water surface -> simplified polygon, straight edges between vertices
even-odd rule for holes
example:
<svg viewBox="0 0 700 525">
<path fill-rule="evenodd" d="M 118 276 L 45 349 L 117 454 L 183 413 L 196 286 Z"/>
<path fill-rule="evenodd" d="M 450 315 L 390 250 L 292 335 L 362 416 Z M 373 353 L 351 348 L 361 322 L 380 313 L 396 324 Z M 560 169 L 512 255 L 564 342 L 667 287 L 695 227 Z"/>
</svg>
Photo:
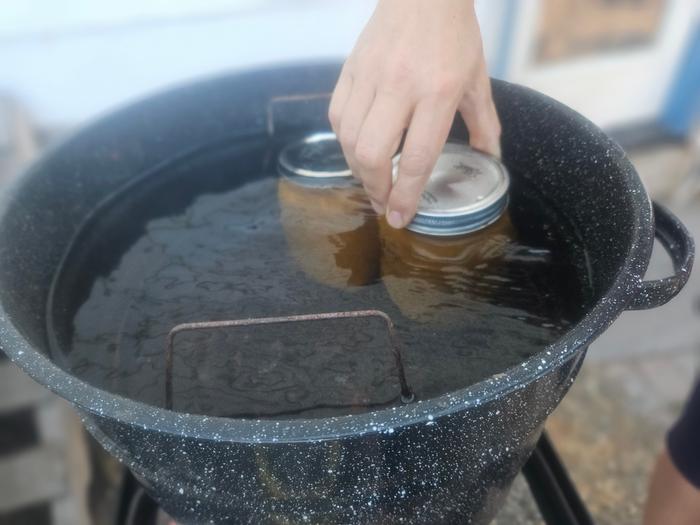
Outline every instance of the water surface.
<svg viewBox="0 0 700 525">
<path fill-rule="evenodd" d="M 321 198 L 302 189 L 280 187 L 266 143 L 237 148 L 213 148 L 174 162 L 106 202 L 81 232 L 53 289 L 51 334 L 55 359 L 72 373 L 101 388 L 158 406 L 164 406 L 166 336 L 179 323 L 373 309 L 387 313 L 395 323 L 408 383 L 418 399 L 426 399 L 467 386 L 519 363 L 555 340 L 579 318 L 589 299 L 582 248 L 553 211 L 533 193 L 515 185 L 509 221 L 482 233 L 478 244 L 438 247 L 429 239 L 393 231 L 373 215 L 362 197 L 341 192 Z M 397 370 L 385 324 L 379 319 L 367 318 L 198 331 L 180 334 L 175 339 L 172 382 L 174 410 L 192 413 L 236 417 L 303 418 L 364 412 L 400 403 Z"/>
</svg>

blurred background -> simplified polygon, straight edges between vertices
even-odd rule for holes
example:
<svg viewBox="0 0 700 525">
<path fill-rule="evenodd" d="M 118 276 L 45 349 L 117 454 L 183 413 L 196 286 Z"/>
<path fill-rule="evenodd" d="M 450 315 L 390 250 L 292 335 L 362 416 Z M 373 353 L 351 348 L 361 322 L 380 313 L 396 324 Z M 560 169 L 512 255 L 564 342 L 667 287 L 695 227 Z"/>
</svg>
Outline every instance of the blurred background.
<svg viewBox="0 0 700 525">
<path fill-rule="evenodd" d="M 305 60 L 341 59 L 348 54 L 373 8 L 375 0 L 122 0 L 118 2 L 28 0 L 5 3 L 0 11 L 0 185 L 6 183 L 48 147 L 88 121 L 130 101 L 195 78 L 258 65 Z M 694 0 L 477 0 L 477 5 L 491 76 L 531 86 L 569 105 L 606 130 L 626 149 L 653 198 L 669 205 L 700 239 L 700 3 Z M 585 501 L 600 524 L 639 523 L 649 474 L 667 428 L 677 416 L 700 365 L 700 270 L 675 302 L 652 312 L 627 313 L 593 346 L 577 383 L 547 424 L 551 435 Z M 118 496 L 103 488 L 120 476 L 119 468 L 97 450 L 70 409 L 17 372 L 7 361 L 0 361 L 0 525 L 48 523 L 78 525 L 112 523 Z M 669 262 L 658 252 L 653 258 L 649 276 L 658 278 L 670 272 Z M 541 523 L 541 518 L 520 514 L 498 518 L 499 523 Z"/>
</svg>

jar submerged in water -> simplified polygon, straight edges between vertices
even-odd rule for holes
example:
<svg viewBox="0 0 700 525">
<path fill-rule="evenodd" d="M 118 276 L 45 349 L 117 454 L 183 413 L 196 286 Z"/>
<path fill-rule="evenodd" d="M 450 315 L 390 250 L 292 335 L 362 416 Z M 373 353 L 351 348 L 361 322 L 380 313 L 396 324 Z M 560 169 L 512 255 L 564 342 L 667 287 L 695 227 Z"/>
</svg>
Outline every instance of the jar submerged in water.
<svg viewBox="0 0 700 525">
<path fill-rule="evenodd" d="M 380 222 L 380 235 L 382 247 L 381 268 L 382 280 L 392 300 L 406 317 L 415 321 L 440 325 L 452 325 L 464 316 L 464 308 L 478 301 L 484 302 L 493 289 L 491 283 L 482 279 L 485 274 L 498 274 L 498 266 L 503 260 L 507 247 L 515 238 L 515 232 L 507 213 L 495 223 L 480 231 L 453 237 L 435 237 L 416 233 L 406 229 L 398 230 L 391 228 L 383 218 Z"/>
<path fill-rule="evenodd" d="M 409 230 L 427 235 L 440 237 L 464 235 L 484 228 L 497 221 L 506 210 L 508 199 L 509 177 L 505 166 L 494 157 L 458 143 L 447 142 L 441 153 L 421 195 L 414 220 L 407 226 Z M 394 179 L 399 175 L 394 168 Z"/>
<path fill-rule="evenodd" d="M 495 159 L 461 144 L 447 143 L 433 171 L 419 202 L 416 215 L 412 223 L 404 230 L 393 229 L 382 219 L 379 226 L 382 249 L 380 266 L 383 282 L 391 298 L 405 316 L 414 321 L 442 325 L 450 325 L 463 319 L 472 302 L 487 299 L 493 285 L 484 276 L 497 274 L 509 244 L 515 240 L 515 231 L 506 210 L 509 181 L 505 167 Z"/>
<path fill-rule="evenodd" d="M 366 285 L 376 281 L 379 277 L 379 243 L 376 217 L 362 187 L 355 180 L 343 156 L 340 146 L 333 133 L 317 133 L 285 147 L 280 155 L 278 165 L 281 176 L 278 183 L 278 195 L 282 224 L 290 252 L 307 276 L 323 284 L 341 289 Z"/>
<path fill-rule="evenodd" d="M 333 133 L 318 133 L 287 146 L 280 155 L 278 192 L 282 223 L 290 252 L 307 276 L 318 282 L 340 289 L 363 286 L 382 280 L 390 298 L 409 320 L 445 326 L 457 323 L 470 303 L 484 302 L 494 289 L 493 283 L 481 278 L 487 273 L 494 274 L 504 258 L 505 250 L 515 238 L 515 231 L 506 212 L 508 177 L 504 167 L 495 159 L 459 144 L 447 143 L 422 194 L 415 220 L 404 230 L 391 229 L 384 218 L 377 218 L 362 188 L 353 178 Z"/>
</svg>

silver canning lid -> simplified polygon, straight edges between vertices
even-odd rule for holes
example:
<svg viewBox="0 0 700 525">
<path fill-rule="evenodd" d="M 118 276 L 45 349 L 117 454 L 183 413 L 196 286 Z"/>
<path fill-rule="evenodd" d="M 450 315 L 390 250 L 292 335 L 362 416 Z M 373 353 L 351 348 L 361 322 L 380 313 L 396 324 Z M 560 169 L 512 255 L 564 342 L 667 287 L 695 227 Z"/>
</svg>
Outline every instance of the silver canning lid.
<svg viewBox="0 0 700 525">
<path fill-rule="evenodd" d="M 278 169 L 281 175 L 302 185 L 319 187 L 336 186 L 343 186 L 353 183 L 352 173 L 346 161 L 341 147 L 333 132 L 317 132 L 302 139 L 291 143 L 284 147 L 278 158 Z"/>
<path fill-rule="evenodd" d="M 278 171 L 284 177 L 300 185 L 316 187 L 340 187 L 360 184 L 354 178 L 352 172 L 345 159 L 341 146 L 333 132 L 316 132 L 300 140 L 290 143 L 283 148 L 278 158 Z M 395 166 L 398 161 L 398 155 L 392 159 Z"/>
<path fill-rule="evenodd" d="M 505 210 L 508 199 L 509 176 L 505 167 L 494 157 L 477 151 L 463 144 L 448 142 L 445 146 L 422 193 L 414 220 L 406 227 L 412 231 L 429 235 L 446 236 L 465 234 L 484 228 L 497 220 Z M 396 168 L 393 175 L 397 176 Z"/>
</svg>

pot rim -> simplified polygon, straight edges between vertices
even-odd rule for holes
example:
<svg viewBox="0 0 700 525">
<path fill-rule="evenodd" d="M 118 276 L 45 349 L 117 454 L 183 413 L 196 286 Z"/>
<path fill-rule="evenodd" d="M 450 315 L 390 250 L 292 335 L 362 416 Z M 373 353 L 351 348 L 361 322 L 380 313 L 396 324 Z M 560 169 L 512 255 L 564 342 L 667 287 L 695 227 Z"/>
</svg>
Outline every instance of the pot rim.
<svg viewBox="0 0 700 525">
<path fill-rule="evenodd" d="M 35 380 L 85 412 L 104 418 L 114 419 L 122 424 L 185 438 L 206 440 L 272 444 L 333 440 L 372 434 L 391 434 L 403 427 L 420 424 L 433 425 L 438 419 L 486 404 L 501 396 L 518 390 L 552 372 L 587 346 L 613 322 L 633 299 L 648 265 L 653 245 L 654 229 L 651 202 L 634 168 L 625 155 L 620 155 L 615 161 L 621 176 L 630 188 L 629 195 L 636 213 L 633 235 L 627 255 L 607 291 L 581 320 L 556 341 L 522 362 L 470 386 L 440 396 L 410 404 L 361 414 L 313 419 L 278 420 L 238 419 L 182 413 L 136 401 L 89 384 L 63 370 L 26 340 L 11 322 L 4 305 L 0 303 L 0 347 L 9 358 Z M 15 194 L 21 189 L 23 181 L 50 162 L 52 155 L 74 140 L 87 134 L 95 123 L 91 123 L 50 151 L 39 161 L 14 180 L 0 198 L 0 221 L 6 214 Z M 601 146 L 620 153 L 620 148 L 585 118 L 581 117 L 581 126 L 602 140 Z M 548 98 L 555 108 L 573 113 L 571 109 L 558 102 Z"/>
</svg>

